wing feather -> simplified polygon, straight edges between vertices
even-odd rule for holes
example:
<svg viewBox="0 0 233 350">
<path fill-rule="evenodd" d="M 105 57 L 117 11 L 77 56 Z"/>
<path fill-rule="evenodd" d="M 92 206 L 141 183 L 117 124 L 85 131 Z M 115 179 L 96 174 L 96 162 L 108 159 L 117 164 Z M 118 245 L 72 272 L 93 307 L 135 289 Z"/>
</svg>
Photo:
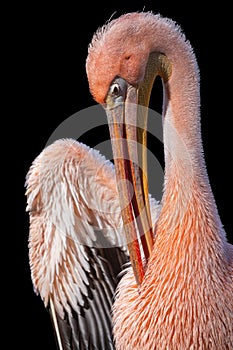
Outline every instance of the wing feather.
<svg viewBox="0 0 233 350">
<path fill-rule="evenodd" d="M 117 277 L 128 257 L 122 236 L 122 223 L 118 204 L 114 170 L 113 165 L 96 151 L 73 140 L 65 139 L 58 141 L 44 149 L 40 155 L 35 159 L 28 173 L 26 181 L 27 209 L 30 215 L 29 254 L 32 280 L 36 292 L 39 293 L 45 304 L 50 310 L 59 349 L 115 349 L 112 338 L 111 309 L 114 292 L 118 281 Z"/>
<path fill-rule="evenodd" d="M 72 139 L 63 139 L 55 142 L 43 150 L 30 167 L 26 180 L 27 209 L 30 219 L 29 242 L 29 256 L 33 286 L 44 302 L 45 306 L 49 308 L 57 340 L 59 350 L 87 350 L 96 349 L 114 350 L 112 331 L 111 310 L 114 293 L 123 269 L 129 260 L 125 243 L 123 239 L 123 227 L 117 193 L 114 168 L 112 163 L 108 161 L 96 151 Z M 153 223 L 157 219 L 159 212 L 159 207 L 157 202 L 151 198 Z"/>
</svg>

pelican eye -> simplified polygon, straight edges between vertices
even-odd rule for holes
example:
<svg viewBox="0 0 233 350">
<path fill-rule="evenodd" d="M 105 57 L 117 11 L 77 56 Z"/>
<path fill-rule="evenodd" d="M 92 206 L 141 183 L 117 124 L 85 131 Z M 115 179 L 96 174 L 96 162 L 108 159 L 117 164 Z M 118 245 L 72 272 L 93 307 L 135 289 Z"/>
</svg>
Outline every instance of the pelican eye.
<svg viewBox="0 0 233 350">
<path fill-rule="evenodd" d="M 125 80 L 121 78 L 116 78 L 112 83 L 109 89 L 109 91 L 108 95 L 112 100 L 120 102 L 123 102 L 124 98 L 125 99 L 127 88 L 127 84 Z"/>
<path fill-rule="evenodd" d="M 111 94 L 117 96 L 119 96 L 120 92 L 120 85 L 118 83 L 114 83 L 111 87 Z"/>
</svg>

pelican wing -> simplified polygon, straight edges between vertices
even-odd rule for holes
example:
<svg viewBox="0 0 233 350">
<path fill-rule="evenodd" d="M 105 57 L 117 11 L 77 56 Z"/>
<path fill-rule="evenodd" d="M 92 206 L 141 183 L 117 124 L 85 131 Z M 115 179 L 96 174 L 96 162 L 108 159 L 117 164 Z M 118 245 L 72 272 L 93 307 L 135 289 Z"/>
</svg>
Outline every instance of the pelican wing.
<svg viewBox="0 0 233 350">
<path fill-rule="evenodd" d="M 26 183 L 27 209 L 30 215 L 29 254 L 32 282 L 36 293 L 40 295 L 45 305 L 50 311 L 59 349 L 114 349 L 112 335 L 111 308 L 115 289 L 118 282 L 118 275 L 128 260 L 128 256 L 123 239 L 121 214 L 119 206 L 113 165 L 96 151 L 71 139 L 59 140 L 45 148 L 42 152 L 34 161 L 27 175 Z"/>
</svg>

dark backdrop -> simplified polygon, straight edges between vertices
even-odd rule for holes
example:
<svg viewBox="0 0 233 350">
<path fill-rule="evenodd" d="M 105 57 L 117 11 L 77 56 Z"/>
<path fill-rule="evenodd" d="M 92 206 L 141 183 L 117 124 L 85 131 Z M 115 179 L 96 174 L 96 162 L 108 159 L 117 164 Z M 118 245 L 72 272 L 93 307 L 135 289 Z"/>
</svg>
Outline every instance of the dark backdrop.
<svg viewBox="0 0 233 350">
<path fill-rule="evenodd" d="M 62 3 L 51 6 L 38 4 L 13 9 L 14 16 L 9 19 L 9 28 L 13 28 L 11 46 L 12 53 L 11 58 L 11 90 L 14 94 L 13 104 L 17 108 L 13 121 L 9 113 L 10 142 L 15 150 L 9 154 L 12 167 L 13 180 L 7 180 L 10 185 L 7 189 L 14 190 L 7 211 L 10 215 L 8 235 L 10 239 L 6 251 L 10 251 L 10 259 L 6 260 L 4 269 L 7 273 L 7 284 L 11 297 L 9 304 L 13 310 L 8 312 L 12 319 L 7 326 L 11 333 L 9 344 L 16 341 L 19 349 L 55 349 L 53 334 L 49 317 L 43 306 L 42 301 L 33 292 L 29 271 L 27 242 L 28 236 L 28 216 L 25 212 L 26 203 L 24 193 L 25 176 L 33 159 L 40 153 L 54 129 L 65 119 L 82 109 L 95 104 L 89 92 L 85 69 L 85 61 L 87 54 L 87 47 L 95 30 L 102 25 L 115 13 L 114 18 L 126 12 L 141 10 L 151 10 L 173 19 L 180 24 L 192 44 L 198 60 L 201 75 L 202 117 L 202 128 L 205 154 L 209 176 L 222 221 L 228 234 L 229 241 L 233 242 L 230 207 L 231 177 L 230 167 L 232 142 L 230 122 L 231 114 L 231 104 L 226 102 L 229 98 L 228 83 L 232 74 L 230 67 L 232 63 L 226 48 L 230 41 L 229 24 L 226 19 L 230 9 L 222 4 L 204 8 L 195 2 L 190 3 L 161 1 L 119 1 L 115 2 L 96 2 L 78 3 L 74 6 Z M 107 130 L 103 129 L 99 134 L 85 137 L 81 140 L 92 146 L 101 141 L 101 137 L 108 138 Z M 161 108 L 155 104 L 154 108 Z M 16 329 L 18 336 L 14 336 Z"/>
</svg>

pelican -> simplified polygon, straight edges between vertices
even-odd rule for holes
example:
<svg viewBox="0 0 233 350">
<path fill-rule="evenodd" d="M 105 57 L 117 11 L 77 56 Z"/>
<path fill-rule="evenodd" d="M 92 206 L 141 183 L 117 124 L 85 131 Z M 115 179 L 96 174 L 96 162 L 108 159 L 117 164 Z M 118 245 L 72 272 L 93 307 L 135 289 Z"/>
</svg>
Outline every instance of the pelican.
<svg viewBox="0 0 233 350">
<path fill-rule="evenodd" d="M 88 49 L 86 68 L 90 91 L 95 101 L 103 106 L 106 111 L 112 143 L 114 166 L 96 151 L 74 140 L 68 139 L 58 140 L 43 150 L 30 167 L 26 181 L 27 209 L 30 214 L 29 245 L 29 255 L 33 287 L 50 311 L 59 349 L 95 349 L 140 350 L 233 349 L 233 246 L 229 244 L 217 208 L 208 178 L 201 139 L 199 70 L 193 49 L 178 25 L 172 20 L 150 12 L 126 13 L 108 22 L 95 33 Z M 155 76 L 161 76 L 163 88 L 163 109 L 162 118 L 164 143 L 165 171 L 163 195 L 160 204 L 150 197 L 147 178 L 146 139 L 147 111 Z"/>
</svg>

